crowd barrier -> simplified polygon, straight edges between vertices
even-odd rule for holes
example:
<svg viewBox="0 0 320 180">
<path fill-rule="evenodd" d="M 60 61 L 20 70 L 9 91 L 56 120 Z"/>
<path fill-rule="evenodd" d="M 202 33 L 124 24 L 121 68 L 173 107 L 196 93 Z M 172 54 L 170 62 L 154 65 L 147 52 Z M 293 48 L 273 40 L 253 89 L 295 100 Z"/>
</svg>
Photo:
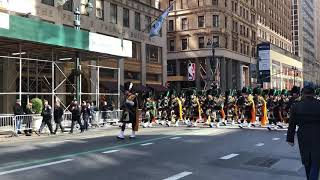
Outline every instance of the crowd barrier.
<svg viewBox="0 0 320 180">
<path fill-rule="evenodd" d="M 16 115 L 16 116 L 12 114 L 0 114 L 0 134 L 6 134 L 10 133 L 13 134 L 17 134 L 18 131 L 23 132 L 27 130 L 34 130 L 33 123 L 34 119 L 33 115 Z M 122 112 L 122 110 L 117 110 L 113 111 L 96 111 L 90 116 L 89 123 L 91 127 L 102 127 L 107 125 L 108 124 L 116 124 L 119 122 Z M 68 111 L 64 113 L 63 117 L 62 126 L 67 128 L 72 126 L 71 125 L 72 121 L 72 116 L 71 112 Z M 54 124 L 54 122 L 52 119 L 52 123 Z M 76 126 L 75 128 L 81 128 Z"/>
</svg>

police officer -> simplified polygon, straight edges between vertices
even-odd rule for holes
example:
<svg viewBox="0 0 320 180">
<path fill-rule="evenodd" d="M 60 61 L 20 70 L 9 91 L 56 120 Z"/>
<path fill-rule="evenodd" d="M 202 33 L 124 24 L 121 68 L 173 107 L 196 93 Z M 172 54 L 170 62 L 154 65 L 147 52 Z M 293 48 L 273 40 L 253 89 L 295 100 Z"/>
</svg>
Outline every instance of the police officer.
<svg viewBox="0 0 320 180">
<path fill-rule="evenodd" d="M 56 126 L 54 133 L 55 135 L 57 131 L 59 127 L 60 127 L 62 134 L 64 131 L 64 129 L 61 123 L 63 119 L 63 115 L 64 113 L 62 107 L 60 106 L 60 102 L 56 102 L 56 104 L 54 110 L 54 119 Z"/>
<path fill-rule="evenodd" d="M 78 104 L 77 100 L 75 100 L 72 105 L 71 109 L 72 117 L 72 121 L 70 133 L 71 134 L 73 133 L 73 129 L 74 129 L 75 122 L 79 122 L 78 123 L 80 126 L 81 134 L 84 130 L 84 128 L 81 122 L 81 109 L 79 105 Z"/>
<path fill-rule="evenodd" d="M 39 137 L 44 127 L 47 125 L 49 129 L 50 133 L 50 134 L 54 134 L 52 128 L 51 119 L 52 121 L 52 109 L 50 105 L 49 105 L 47 100 L 44 100 L 44 107 L 41 115 L 42 115 L 43 118 L 42 123 L 39 130 L 38 129 L 37 135 L 38 133 Z"/>
</svg>

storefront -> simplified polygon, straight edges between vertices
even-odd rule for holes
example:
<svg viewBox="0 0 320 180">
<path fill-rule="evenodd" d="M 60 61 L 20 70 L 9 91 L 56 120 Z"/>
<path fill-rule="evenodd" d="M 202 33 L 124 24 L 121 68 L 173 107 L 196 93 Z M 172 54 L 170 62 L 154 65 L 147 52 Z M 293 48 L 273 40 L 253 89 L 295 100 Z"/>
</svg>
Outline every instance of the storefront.
<svg viewBox="0 0 320 180">
<path fill-rule="evenodd" d="M 283 89 L 291 89 L 294 85 L 301 87 L 303 86 L 303 66 L 300 58 L 294 55 L 289 52 L 282 49 L 269 43 L 262 43 L 258 45 L 259 67 L 259 82 L 264 88 Z"/>
<path fill-rule="evenodd" d="M 120 68 L 103 66 L 104 62 L 113 62 L 117 64 L 118 60 L 124 58 L 132 58 L 132 42 L 108 36 L 75 29 L 34 19 L 11 15 L 4 13 L 0 13 L 0 113 L 12 113 L 12 108 L 17 98 L 21 99 L 24 107 L 30 99 L 37 97 L 48 100 L 53 105 L 58 98 L 65 108 L 74 99 L 77 89 L 75 83 L 76 76 L 80 76 L 80 96 L 82 100 L 94 102 L 98 105 L 103 100 L 111 100 L 115 107 L 119 107 L 120 89 Z M 79 56 L 81 61 L 79 67 L 80 71 L 76 71 L 75 60 Z M 111 83 L 114 85 L 107 85 Z"/>
</svg>

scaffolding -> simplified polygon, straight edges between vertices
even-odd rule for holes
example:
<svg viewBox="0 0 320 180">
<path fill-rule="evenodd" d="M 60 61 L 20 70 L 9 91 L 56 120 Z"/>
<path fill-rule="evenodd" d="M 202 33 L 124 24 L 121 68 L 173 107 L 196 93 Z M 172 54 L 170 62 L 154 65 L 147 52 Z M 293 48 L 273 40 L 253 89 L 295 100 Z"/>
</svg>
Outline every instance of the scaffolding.
<svg viewBox="0 0 320 180">
<path fill-rule="evenodd" d="M 18 42 L 6 39 L 0 39 L 0 114 L 4 114 L 11 113 L 16 99 L 21 99 L 23 108 L 33 98 L 37 97 L 41 99 L 47 99 L 53 107 L 55 103 L 59 100 L 62 106 L 66 109 L 74 98 L 76 93 L 74 63 L 75 55 L 78 50 L 59 47 L 55 47 L 25 42 Z M 100 61 L 116 60 L 120 57 L 116 57 L 87 51 L 83 51 L 79 53 L 81 57 L 80 90 L 81 99 L 86 101 L 93 102 L 99 108 L 100 102 L 105 100 L 111 102 L 116 110 L 120 108 L 120 70 L 117 66 L 109 67 L 99 65 Z"/>
</svg>

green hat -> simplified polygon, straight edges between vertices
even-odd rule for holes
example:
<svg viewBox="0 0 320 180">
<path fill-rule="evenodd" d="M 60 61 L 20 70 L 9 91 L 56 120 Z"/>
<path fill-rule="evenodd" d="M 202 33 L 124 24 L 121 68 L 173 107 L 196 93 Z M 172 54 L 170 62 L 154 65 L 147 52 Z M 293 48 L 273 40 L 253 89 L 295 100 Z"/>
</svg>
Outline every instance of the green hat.
<svg viewBox="0 0 320 180">
<path fill-rule="evenodd" d="M 283 89 L 281 93 L 281 95 L 288 95 L 288 90 L 284 89 Z"/>
<path fill-rule="evenodd" d="M 263 97 L 264 96 L 269 95 L 270 91 L 269 89 L 264 89 L 262 92 Z"/>
<path fill-rule="evenodd" d="M 253 95 L 261 95 L 262 91 L 259 87 L 257 87 L 253 89 Z"/>
<path fill-rule="evenodd" d="M 253 92 L 252 88 L 250 87 L 249 86 L 247 94 L 252 94 Z"/>
<path fill-rule="evenodd" d="M 245 94 L 248 92 L 248 88 L 247 87 L 243 87 L 242 89 L 242 93 L 246 93 Z"/>
</svg>

